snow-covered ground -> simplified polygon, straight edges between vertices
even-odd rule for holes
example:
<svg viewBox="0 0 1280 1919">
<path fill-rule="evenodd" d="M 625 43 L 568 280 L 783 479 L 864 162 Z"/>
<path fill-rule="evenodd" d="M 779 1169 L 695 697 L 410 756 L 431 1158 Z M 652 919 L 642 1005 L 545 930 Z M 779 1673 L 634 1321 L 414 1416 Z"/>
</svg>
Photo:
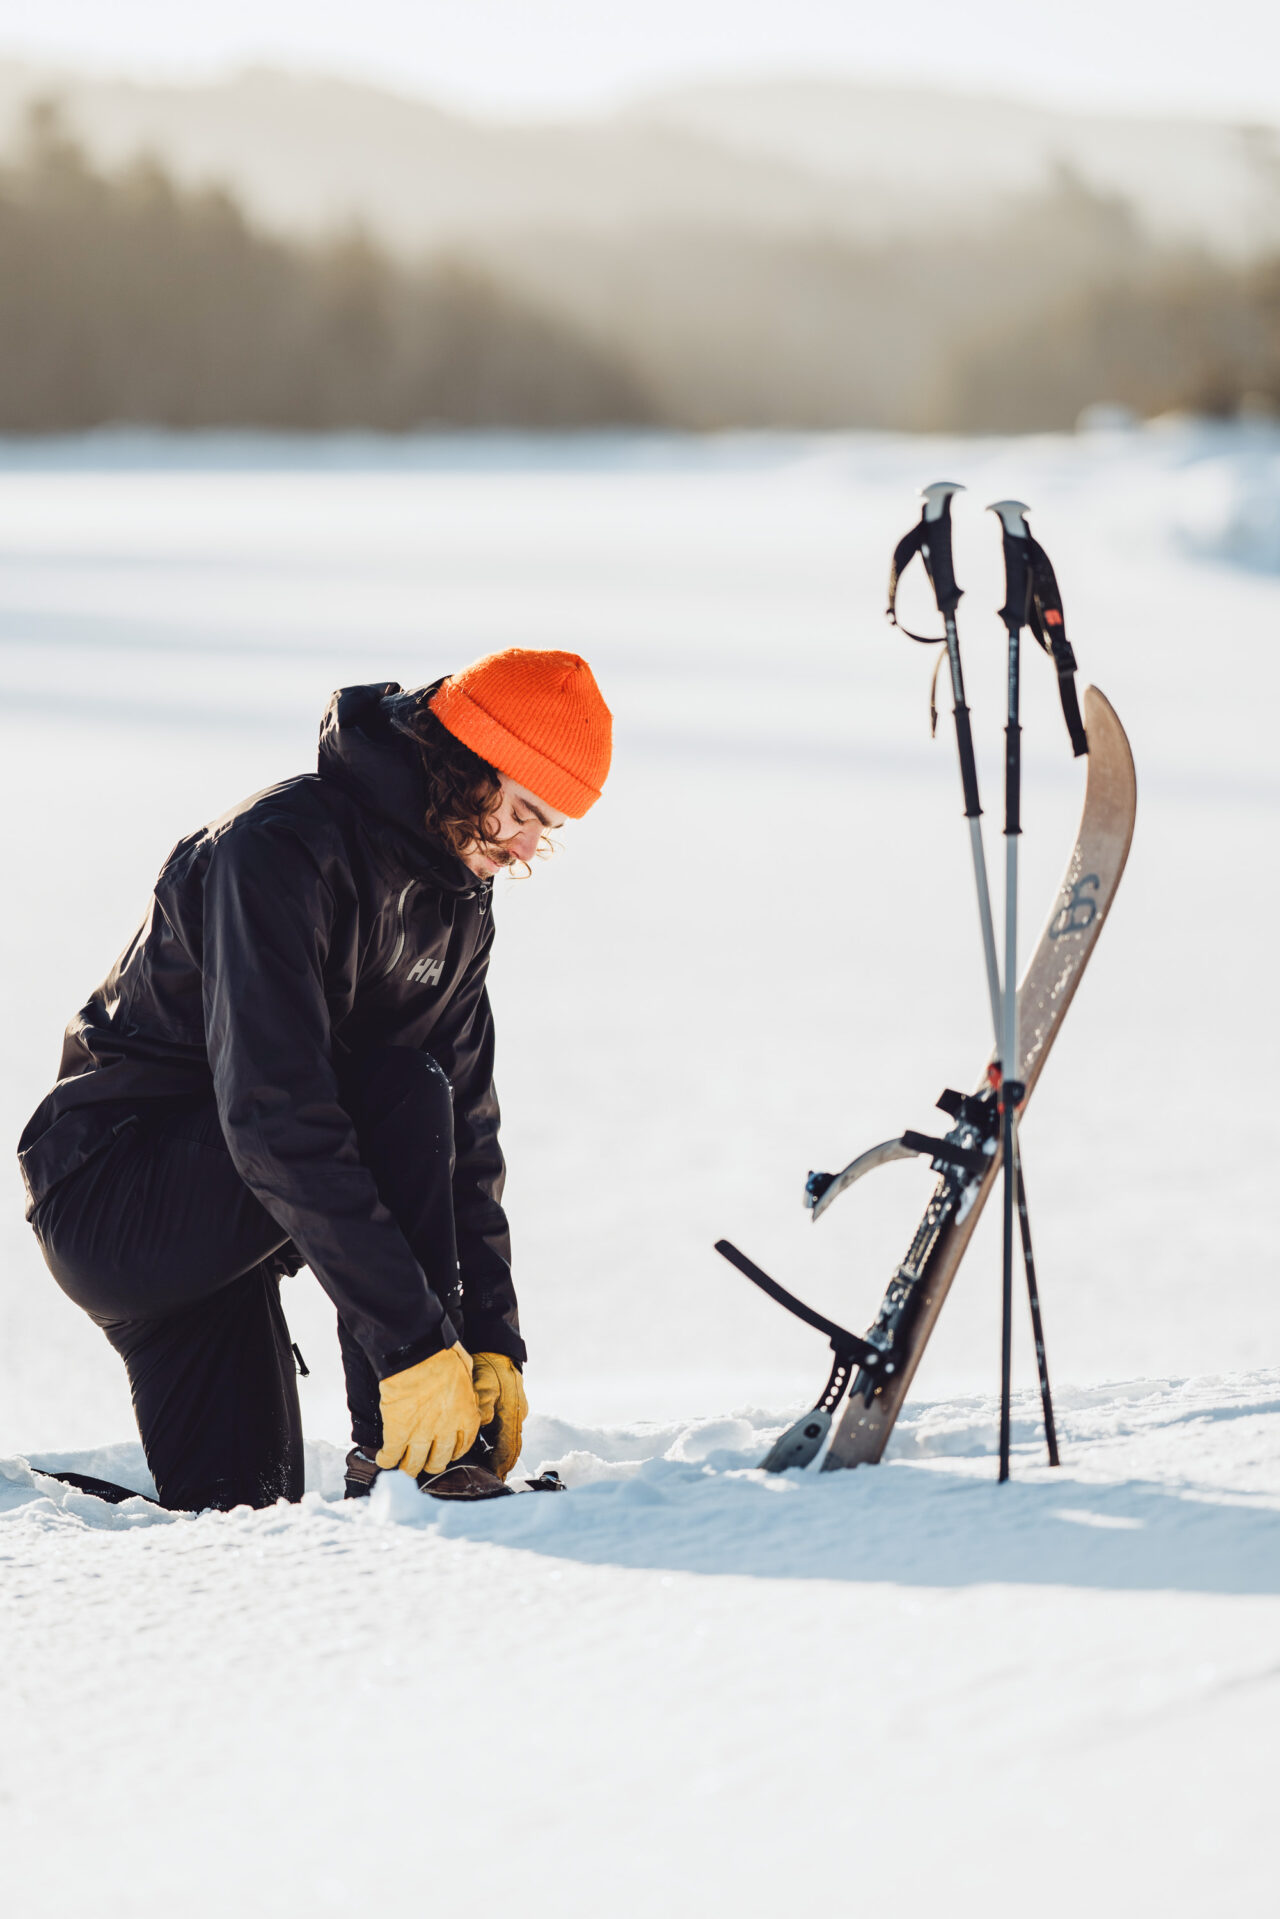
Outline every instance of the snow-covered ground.
<svg viewBox="0 0 1280 1919">
<path fill-rule="evenodd" d="M 60 1028 L 130 933 L 167 846 L 234 799 L 311 762 L 317 717 L 333 685 L 390 677 L 412 684 L 508 642 L 569 645 L 591 658 L 617 716 L 618 757 L 606 799 L 531 880 L 503 887 L 494 982 L 517 1260 L 531 1354 L 527 1466 L 556 1462 L 572 1490 L 460 1513 L 387 1483 L 367 1509 L 336 1499 L 344 1431 L 331 1313 L 305 1273 L 285 1293 L 312 1375 L 303 1385 L 312 1490 L 302 1508 L 187 1519 L 70 1494 L 29 1467 L 75 1466 L 147 1488 L 118 1361 L 45 1275 L 9 1181 L 0 1222 L 0 1884 L 24 1915 L 323 1914 L 404 1901 L 443 1913 L 497 1902 L 536 1915 L 830 1909 L 893 1898 L 895 1911 L 1267 1911 L 1275 1899 L 1267 1833 L 1280 1739 L 1280 1278 L 1268 1203 L 1277 1153 L 1273 1014 L 1280 583 L 1280 435 L 1171 425 L 1070 439 L 316 443 L 104 441 L 0 450 L 3 1114 L 11 1139 L 54 1074 Z M 1065 1459 L 1058 1474 L 1041 1465 L 1029 1344 L 1019 1326 L 1015 1484 L 992 1484 L 999 1296 L 994 1218 L 977 1237 L 882 1469 L 767 1479 L 753 1470 L 771 1434 L 824 1380 L 823 1342 L 748 1289 L 709 1249 L 723 1232 L 845 1324 L 868 1319 L 930 1182 L 921 1167 L 890 1167 L 813 1229 L 798 1205 L 803 1174 L 930 1116 L 938 1090 L 973 1078 L 987 1050 L 983 991 L 951 743 L 927 738 L 931 660 L 883 624 L 886 559 L 924 480 L 947 475 L 973 489 L 957 511 L 962 634 L 996 842 L 1001 706 L 998 538 L 980 503 L 1016 493 L 1057 562 L 1078 655 L 1129 727 L 1140 774 L 1139 833 L 1118 902 L 1024 1133 Z M 1080 796 L 1046 663 L 1029 662 L 1025 937 L 1033 937 L 1069 843 Z"/>
</svg>

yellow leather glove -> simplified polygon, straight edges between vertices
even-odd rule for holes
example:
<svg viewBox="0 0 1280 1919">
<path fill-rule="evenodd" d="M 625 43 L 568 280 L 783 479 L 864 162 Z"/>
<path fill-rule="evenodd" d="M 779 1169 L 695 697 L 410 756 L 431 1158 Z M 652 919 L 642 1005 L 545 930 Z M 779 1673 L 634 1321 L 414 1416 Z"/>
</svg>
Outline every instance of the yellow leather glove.
<svg viewBox="0 0 1280 1919">
<path fill-rule="evenodd" d="M 504 1480 L 517 1462 L 521 1450 L 523 1422 L 528 1412 L 528 1404 L 519 1370 L 506 1355 L 495 1353 L 477 1353 L 472 1361 L 474 1388 L 480 1411 L 480 1424 L 487 1427 L 497 1420 L 491 1467 L 498 1477 Z"/>
<path fill-rule="evenodd" d="M 415 1479 L 421 1471 L 441 1472 L 474 1444 L 482 1418 L 472 1383 L 472 1362 L 460 1342 L 380 1382 L 383 1442 L 375 1461 L 383 1470 L 398 1467 Z"/>
</svg>

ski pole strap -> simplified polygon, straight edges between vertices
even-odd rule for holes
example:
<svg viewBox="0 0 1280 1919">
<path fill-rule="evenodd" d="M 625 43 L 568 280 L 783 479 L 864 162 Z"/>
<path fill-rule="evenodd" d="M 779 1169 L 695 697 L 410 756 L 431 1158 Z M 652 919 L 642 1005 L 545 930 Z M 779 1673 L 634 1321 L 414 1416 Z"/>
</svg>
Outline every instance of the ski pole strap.
<svg viewBox="0 0 1280 1919">
<path fill-rule="evenodd" d="M 886 616 L 892 624 L 911 640 L 928 644 L 938 644 L 946 636 L 929 636 L 921 635 L 903 626 L 896 616 L 897 591 L 902 574 L 913 558 L 920 553 L 929 531 L 923 519 L 901 540 L 895 548 L 890 570 Z"/>
<path fill-rule="evenodd" d="M 1065 630 L 1065 619 L 1060 592 L 1051 563 L 1043 548 L 1028 531 L 1026 542 L 1028 553 L 1029 592 L 1026 617 L 1036 640 L 1053 661 L 1057 672 L 1061 704 L 1074 755 L 1080 757 L 1088 753 L 1088 742 L 1079 707 L 1075 683 L 1077 663 Z"/>
<path fill-rule="evenodd" d="M 941 482 L 924 489 L 925 504 L 920 521 L 895 547 L 889 576 L 887 618 L 908 638 L 924 644 L 938 644 L 946 635 L 923 636 L 902 626 L 896 615 L 897 592 L 903 574 L 914 557 L 920 556 L 933 589 L 937 606 L 944 619 L 953 616 L 962 594 L 955 581 L 952 552 L 951 496 L 958 489 L 950 482 Z"/>
<path fill-rule="evenodd" d="M 938 715 L 937 690 L 941 669 L 947 658 L 946 653 L 938 653 L 930 685 L 929 711 L 930 717 L 930 738 L 936 738 Z"/>
</svg>

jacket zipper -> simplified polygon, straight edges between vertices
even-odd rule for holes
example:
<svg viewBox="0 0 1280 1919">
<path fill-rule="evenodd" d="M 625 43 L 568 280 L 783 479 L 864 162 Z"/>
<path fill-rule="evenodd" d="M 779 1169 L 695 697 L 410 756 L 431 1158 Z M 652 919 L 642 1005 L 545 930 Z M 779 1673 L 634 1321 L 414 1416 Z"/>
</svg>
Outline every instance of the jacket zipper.
<svg viewBox="0 0 1280 1919">
<path fill-rule="evenodd" d="M 417 883 L 411 880 L 405 886 L 400 893 L 397 904 L 398 939 L 391 958 L 384 972 L 384 978 L 391 974 L 399 962 L 405 947 L 407 935 L 405 923 L 405 906 L 407 897 Z"/>
</svg>

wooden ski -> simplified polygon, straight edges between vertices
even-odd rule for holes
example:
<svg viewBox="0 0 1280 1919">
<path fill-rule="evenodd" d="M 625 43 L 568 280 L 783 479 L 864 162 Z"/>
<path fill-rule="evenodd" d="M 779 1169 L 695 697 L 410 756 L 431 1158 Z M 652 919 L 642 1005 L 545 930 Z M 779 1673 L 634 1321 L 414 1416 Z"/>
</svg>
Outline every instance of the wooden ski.
<svg viewBox="0 0 1280 1919">
<path fill-rule="evenodd" d="M 996 1115 L 997 1095 L 986 1071 L 948 1138 L 971 1156 L 979 1148 L 986 1158 L 981 1173 L 938 1162 L 940 1178 L 905 1259 L 894 1275 L 867 1339 L 891 1359 L 893 1371 L 859 1371 L 822 1466 L 825 1472 L 879 1461 L 1001 1165 Z M 1085 797 L 1077 838 L 1048 921 L 1018 988 L 1025 1110 L 1109 912 L 1127 860 L 1136 812 L 1136 776 L 1128 741 L 1115 711 L 1099 689 L 1088 687 L 1083 696 L 1089 751 Z M 817 1213 L 862 1172 L 866 1154 L 828 1184 Z"/>
</svg>

